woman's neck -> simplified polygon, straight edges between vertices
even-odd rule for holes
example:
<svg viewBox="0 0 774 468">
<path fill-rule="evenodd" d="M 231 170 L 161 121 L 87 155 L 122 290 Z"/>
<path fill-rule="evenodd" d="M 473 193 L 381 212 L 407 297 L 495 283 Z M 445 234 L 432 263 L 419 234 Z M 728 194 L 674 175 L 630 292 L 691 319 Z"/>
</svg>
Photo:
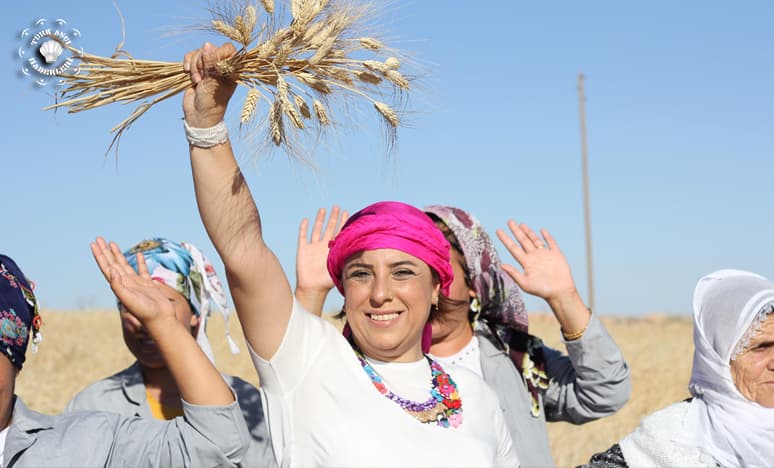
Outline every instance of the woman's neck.
<svg viewBox="0 0 774 468">
<path fill-rule="evenodd" d="M 145 388 L 150 395 L 165 406 L 172 407 L 182 407 L 181 397 L 176 383 L 167 367 L 157 368 L 150 368 L 141 366 Z"/>
<path fill-rule="evenodd" d="M 448 334 L 439 341 L 434 341 L 431 346 L 430 353 L 436 356 L 443 357 L 453 355 L 457 353 L 470 343 L 474 336 L 472 327 L 469 322 L 464 322 Z"/>
<path fill-rule="evenodd" d="M 1 404 L 3 409 L 0 412 L 0 431 L 4 430 L 11 424 L 12 420 L 14 403 L 15 403 L 15 396 L 12 392 L 10 395 L 10 399 L 2 402 Z"/>
<path fill-rule="evenodd" d="M 405 351 L 396 350 L 384 351 L 368 346 L 361 346 L 358 344 L 356 339 L 349 339 L 350 343 L 355 349 L 359 350 L 362 354 L 370 359 L 383 362 L 393 362 L 404 363 L 415 362 L 423 359 L 424 355 L 421 348 L 421 344 L 417 344 L 409 349 Z"/>
</svg>

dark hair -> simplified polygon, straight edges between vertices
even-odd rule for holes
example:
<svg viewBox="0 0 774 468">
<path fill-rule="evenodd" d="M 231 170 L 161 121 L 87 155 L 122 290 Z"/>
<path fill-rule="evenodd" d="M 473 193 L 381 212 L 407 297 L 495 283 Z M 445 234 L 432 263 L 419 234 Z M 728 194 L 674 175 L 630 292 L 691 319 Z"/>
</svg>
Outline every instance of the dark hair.
<svg viewBox="0 0 774 468">
<path fill-rule="evenodd" d="M 434 213 L 424 212 L 430 217 L 449 243 L 452 249 L 456 250 L 464 260 L 465 255 L 457 237 L 444 221 Z M 441 293 L 439 301 L 450 306 L 457 307 L 455 306 L 469 305 L 468 301 L 452 299 L 442 294 Z M 464 280 L 467 287 L 471 289 L 474 289 L 470 275 L 470 271 L 465 260 L 460 265 L 464 274 Z M 471 310 L 469 314 L 469 319 L 473 321 L 473 313 Z"/>
</svg>

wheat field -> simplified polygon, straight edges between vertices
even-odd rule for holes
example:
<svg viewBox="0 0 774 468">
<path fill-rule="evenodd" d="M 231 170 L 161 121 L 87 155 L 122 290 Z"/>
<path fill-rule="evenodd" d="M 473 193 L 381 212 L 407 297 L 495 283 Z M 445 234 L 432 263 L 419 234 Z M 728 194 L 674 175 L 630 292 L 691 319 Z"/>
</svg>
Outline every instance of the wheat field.
<svg viewBox="0 0 774 468">
<path fill-rule="evenodd" d="M 687 387 L 693 350 L 690 320 L 686 317 L 653 315 L 639 318 L 601 317 L 622 351 L 632 371 L 632 396 L 628 404 L 614 416 L 580 426 L 563 423 L 549 423 L 549 435 L 555 460 L 558 466 L 573 466 L 585 462 L 594 453 L 605 449 L 636 427 L 644 415 L 688 396 Z M 81 311 L 73 312 L 44 310 L 42 314 L 44 339 L 37 354 L 28 353 L 26 363 L 16 382 L 16 393 L 33 409 L 46 413 L 59 413 L 75 393 L 92 381 L 105 377 L 129 365 L 133 360 L 122 341 L 118 314 L 114 311 Z M 230 324 L 231 332 L 241 351 L 239 355 L 231 355 L 223 335 L 223 322 L 219 315 L 214 315 L 208 330 L 218 367 L 223 372 L 239 376 L 257 385 L 258 379 L 245 347 L 238 321 L 233 315 Z M 550 346 L 562 349 L 558 325 L 551 315 L 531 314 L 531 332 L 541 337 Z"/>
</svg>

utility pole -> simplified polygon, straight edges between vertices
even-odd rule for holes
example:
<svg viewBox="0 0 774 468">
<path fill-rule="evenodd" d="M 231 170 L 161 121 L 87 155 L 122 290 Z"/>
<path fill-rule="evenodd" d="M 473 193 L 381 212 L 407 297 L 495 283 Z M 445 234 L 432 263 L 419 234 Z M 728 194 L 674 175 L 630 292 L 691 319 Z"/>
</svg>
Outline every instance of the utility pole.
<svg viewBox="0 0 774 468">
<path fill-rule="evenodd" d="M 583 190 L 586 250 L 587 264 L 588 292 L 588 297 L 589 307 L 592 311 L 596 311 L 595 306 L 593 279 L 592 245 L 589 191 L 587 139 L 585 112 L 584 77 L 583 73 L 578 73 L 578 91 L 581 141 L 582 163 Z"/>
</svg>

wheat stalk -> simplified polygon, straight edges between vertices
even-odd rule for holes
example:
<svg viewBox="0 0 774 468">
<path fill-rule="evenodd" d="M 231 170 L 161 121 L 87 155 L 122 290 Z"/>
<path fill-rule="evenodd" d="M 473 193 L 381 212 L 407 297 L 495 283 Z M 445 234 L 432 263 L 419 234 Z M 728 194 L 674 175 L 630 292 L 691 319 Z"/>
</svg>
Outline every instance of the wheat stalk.
<svg viewBox="0 0 774 468">
<path fill-rule="evenodd" d="M 390 70 L 396 70 L 400 67 L 401 63 L 400 63 L 399 59 L 398 59 L 394 57 L 388 57 L 385 61 L 384 63 L 386 67 Z"/>
<path fill-rule="evenodd" d="M 401 89 L 401 90 L 408 91 L 410 87 L 409 80 L 396 70 L 390 70 L 392 69 L 384 71 L 384 76 L 391 82 Z"/>
<path fill-rule="evenodd" d="M 321 126 L 325 126 L 330 125 L 330 120 L 327 113 L 326 109 L 320 101 L 314 99 L 313 103 L 313 107 L 316 116 Z"/>
<path fill-rule="evenodd" d="M 231 25 L 221 20 L 212 20 L 212 28 L 217 32 L 234 41 L 242 43 L 242 35 L 240 31 L 237 27 Z"/>
<path fill-rule="evenodd" d="M 274 1 L 272 0 L 261 0 L 261 2 L 263 6 L 265 11 L 271 16 L 274 12 Z"/>
<path fill-rule="evenodd" d="M 383 48 L 384 48 L 384 44 L 383 44 L 378 40 L 374 38 L 367 37 L 363 37 L 359 39 L 361 45 L 365 48 L 372 51 L 378 51 Z"/>
<path fill-rule="evenodd" d="M 396 112 L 388 105 L 382 102 L 374 102 L 374 106 L 379 113 L 390 126 L 394 128 L 398 126 L 399 120 Z"/>
<path fill-rule="evenodd" d="M 248 92 L 244 102 L 240 116 L 240 120 L 242 124 L 248 123 L 254 112 L 257 104 L 260 93 L 257 89 L 253 88 L 248 91 Z"/>
<path fill-rule="evenodd" d="M 331 123 L 329 104 L 348 100 L 370 103 L 391 130 L 392 136 L 400 120 L 394 107 L 384 102 L 387 98 L 410 90 L 410 79 L 398 71 L 401 64 L 395 53 L 374 37 L 362 35 L 377 8 L 366 1 L 358 4 L 351 0 L 290 0 L 291 21 L 284 27 L 279 26 L 287 18 L 287 9 L 276 9 L 273 0 L 261 0 L 263 11 L 250 4 L 243 4 L 237 8 L 215 10 L 208 28 L 242 45 L 235 56 L 217 63 L 216 73 L 249 89 L 239 116 L 241 123 L 268 122 L 268 140 L 293 155 L 293 139 L 301 133 L 285 131 L 285 118 L 300 132 L 312 129 L 318 131 Z M 191 86 L 190 79 L 180 63 L 135 59 L 129 56 L 108 58 L 81 52 L 63 43 L 78 62 L 78 72 L 60 76 L 64 83 L 57 94 L 57 103 L 44 109 L 66 108 L 71 114 L 115 103 L 140 103 L 131 114 L 111 130 L 115 135 L 109 149 L 117 145 L 122 135 L 136 120 L 157 103 L 182 92 Z M 253 119 L 259 98 L 270 103 L 267 120 Z M 303 123 L 313 114 L 315 118 L 311 127 Z M 344 105 L 342 111 L 347 112 L 350 106 Z M 311 111 L 305 97 L 312 103 Z"/>
<path fill-rule="evenodd" d="M 244 9 L 244 21 L 245 31 L 248 31 L 248 36 L 250 39 L 257 23 L 257 13 L 255 5 L 247 5 Z"/>
<path fill-rule="evenodd" d="M 309 108 L 305 100 L 300 96 L 294 93 L 294 98 L 295 104 L 299 111 L 302 116 L 306 119 L 311 119 L 311 113 Z"/>
<path fill-rule="evenodd" d="M 271 138 L 275 145 L 280 145 L 284 139 L 284 123 L 282 117 L 281 105 L 280 105 L 279 101 L 274 101 L 272 104 L 269 116 L 270 124 L 270 132 Z"/>
<path fill-rule="evenodd" d="M 383 81 L 382 78 L 375 74 L 367 71 L 359 71 L 355 73 L 358 79 L 366 83 L 377 85 Z"/>
</svg>

